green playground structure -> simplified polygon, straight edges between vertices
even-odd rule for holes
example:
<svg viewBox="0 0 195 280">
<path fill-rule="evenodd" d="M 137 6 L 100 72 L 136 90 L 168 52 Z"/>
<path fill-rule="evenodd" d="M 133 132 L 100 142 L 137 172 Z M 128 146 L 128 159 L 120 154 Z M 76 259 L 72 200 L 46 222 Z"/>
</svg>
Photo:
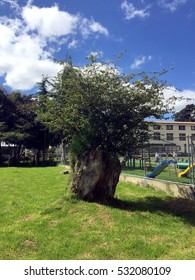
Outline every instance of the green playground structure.
<svg viewBox="0 0 195 280">
<path fill-rule="evenodd" d="M 189 167 L 189 162 L 178 162 L 177 165 L 178 168 L 181 169 L 185 169 Z"/>
</svg>

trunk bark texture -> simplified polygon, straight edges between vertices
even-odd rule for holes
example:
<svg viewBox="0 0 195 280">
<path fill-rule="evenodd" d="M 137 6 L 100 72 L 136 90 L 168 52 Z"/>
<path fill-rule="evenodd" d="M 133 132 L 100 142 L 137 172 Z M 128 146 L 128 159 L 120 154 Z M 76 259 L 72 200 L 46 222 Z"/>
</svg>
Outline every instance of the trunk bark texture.
<svg viewBox="0 0 195 280">
<path fill-rule="evenodd" d="M 93 150 L 88 154 L 83 157 L 83 159 L 78 162 L 75 166 L 73 172 L 72 192 L 80 198 L 85 200 L 92 201 L 99 201 L 108 199 L 113 198 L 116 190 L 116 186 L 119 180 L 121 169 L 121 165 L 119 160 L 115 158 L 111 157 L 104 153 L 100 146 L 94 150 Z"/>
</svg>

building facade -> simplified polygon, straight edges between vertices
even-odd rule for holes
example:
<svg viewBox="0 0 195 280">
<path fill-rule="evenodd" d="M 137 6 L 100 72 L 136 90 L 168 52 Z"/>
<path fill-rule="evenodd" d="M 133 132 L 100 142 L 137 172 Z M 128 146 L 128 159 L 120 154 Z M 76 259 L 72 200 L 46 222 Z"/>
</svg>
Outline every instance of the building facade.
<svg viewBox="0 0 195 280">
<path fill-rule="evenodd" d="M 195 122 L 171 122 L 155 121 L 150 124 L 150 138 L 149 143 L 151 147 L 152 152 L 164 153 L 168 153 L 172 154 L 173 152 L 187 154 L 189 149 L 189 145 L 194 141 L 195 144 Z"/>
</svg>

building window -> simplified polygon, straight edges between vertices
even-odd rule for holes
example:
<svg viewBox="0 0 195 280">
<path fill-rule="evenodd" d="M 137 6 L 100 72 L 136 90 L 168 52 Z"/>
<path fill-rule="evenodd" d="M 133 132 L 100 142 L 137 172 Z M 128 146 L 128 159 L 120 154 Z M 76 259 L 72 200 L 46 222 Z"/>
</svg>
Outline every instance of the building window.
<svg viewBox="0 0 195 280">
<path fill-rule="evenodd" d="M 160 133 L 159 132 L 155 132 L 153 135 L 153 140 L 160 140 L 161 138 L 160 137 Z"/>
<path fill-rule="evenodd" d="M 166 129 L 169 130 L 173 130 L 173 125 L 166 125 Z"/>
<path fill-rule="evenodd" d="M 160 130 L 160 125 L 153 125 L 153 129 L 156 130 Z"/>
<path fill-rule="evenodd" d="M 185 130 L 185 125 L 179 125 L 179 130 Z"/>
<path fill-rule="evenodd" d="M 195 130 L 195 125 L 193 125 L 192 127 L 191 125 L 191 130 Z"/>
<path fill-rule="evenodd" d="M 186 134 L 180 133 L 179 136 L 179 140 L 181 141 L 185 141 L 186 139 Z"/>
<path fill-rule="evenodd" d="M 169 141 L 173 141 L 173 133 L 167 133 L 167 140 Z"/>
</svg>

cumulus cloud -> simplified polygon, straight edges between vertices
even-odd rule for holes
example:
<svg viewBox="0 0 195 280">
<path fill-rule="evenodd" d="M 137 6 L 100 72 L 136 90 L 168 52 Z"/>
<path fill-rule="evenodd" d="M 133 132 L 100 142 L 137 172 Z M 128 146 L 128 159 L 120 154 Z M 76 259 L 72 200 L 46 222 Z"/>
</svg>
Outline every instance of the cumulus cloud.
<svg viewBox="0 0 195 280">
<path fill-rule="evenodd" d="M 28 1 L 25 7 L 21 7 L 18 5 L 18 1 L 10 0 L 0 0 L 0 5 L 8 5 L 15 11 L 15 18 L 6 16 L 0 16 L 0 32 L 1 36 L 0 45 L 0 76 L 3 76 L 5 80 L 5 85 L 9 86 L 13 89 L 28 90 L 34 87 L 35 83 L 41 80 L 42 75 L 54 75 L 60 70 L 60 66 L 53 60 L 53 55 L 60 51 L 62 46 L 64 45 L 68 48 L 76 48 L 80 41 L 86 40 L 90 36 L 102 35 L 107 37 L 109 34 L 108 30 L 98 22 L 93 19 L 88 19 L 78 14 L 74 15 L 62 10 L 61 11 L 57 5 L 50 7 L 40 7 L 32 5 L 32 1 Z"/>
<path fill-rule="evenodd" d="M 131 69 L 139 69 L 142 65 L 146 63 L 153 58 L 152 57 L 151 55 L 147 56 L 139 55 L 141 56 L 139 56 L 136 58 L 135 59 L 131 66 Z"/>
<path fill-rule="evenodd" d="M 40 79 L 42 74 L 50 74 L 54 75 L 59 68 L 58 64 L 54 63 L 51 59 L 51 54 L 45 49 L 46 43 L 41 37 L 30 34 L 28 34 L 25 28 L 22 23 L 19 19 L 11 20 L 4 19 L 0 18 L 0 31 L 1 35 L 0 48 L 0 75 L 5 75 L 5 84 L 9 86 L 14 89 L 18 89 L 25 90 L 32 88 Z"/>
<path fill-rule="evenodd" d="M 78 15 L 76 16 L 72 15 L 65 11 L 60 11 L 58 7 L 54 6 L 49 8 L 40 8 L 36 6 L 27 7 L 29 6 L 25 7 L 24 7 L 22 12 L 22 16 L 26 24 L 28 29 L 31 31 L 37 31 L 41 36 L 46 37 L 58 36 L 67 35 L 73 33 L 79 21 L 79 17 Z"/>
<path fill-rule="evenodd" d="M 173 1 L 167 0 L 160 0 L 159 3 L 159 5 L 163 8 L 170 10 L 171 12 L 175 12 L 179 6 L 184 4 L 189 0 L 171 0 Z"/>
<path fill-rule="evenodd" d="M 52 61 L 47 59 L 43 60 L 37 60 L 35 65 L 32 61 L 23 63 L 18 65 L 18 67 L 12 67 L 9 72 L 10 73 L 6 75 L 6 84 L 13 88 L 14 89 L 27 90 L 33 88 L 37 82 L 41 79 L 42 75 L 47 75 L 52 76 L 56 74 L 60 69 L 60 66 Z"/>
<path fill-rule="evenodd" d="M 121 5 L 121 9 L 124 11 L 125 17 L 126 20 L 130 20 L 136 18 L 136 17 L 141 18 L 145 18 L 149 16 L 151 14 L 148 12 L 149 6 L 145 7 L 147 8 L 141 9 L 136 9 L 134 5 L 130 2 L 129 2 L 126 0 L 124 1 L 123 1 Z"/>
<path fill-rule="evenodd" d="M 175 111 L 177 112 L 181 110 L 186 107 L 186 105 L 190 104 L 195 103 L 195 91 L 187 89 L 180 91 L 179 91 L 173 87 L 168 87 L 163 90 L 164 95 L 164 98 L 167 99 L 174 96 L 179 99 L 175 102 Z"/>
</svg>

